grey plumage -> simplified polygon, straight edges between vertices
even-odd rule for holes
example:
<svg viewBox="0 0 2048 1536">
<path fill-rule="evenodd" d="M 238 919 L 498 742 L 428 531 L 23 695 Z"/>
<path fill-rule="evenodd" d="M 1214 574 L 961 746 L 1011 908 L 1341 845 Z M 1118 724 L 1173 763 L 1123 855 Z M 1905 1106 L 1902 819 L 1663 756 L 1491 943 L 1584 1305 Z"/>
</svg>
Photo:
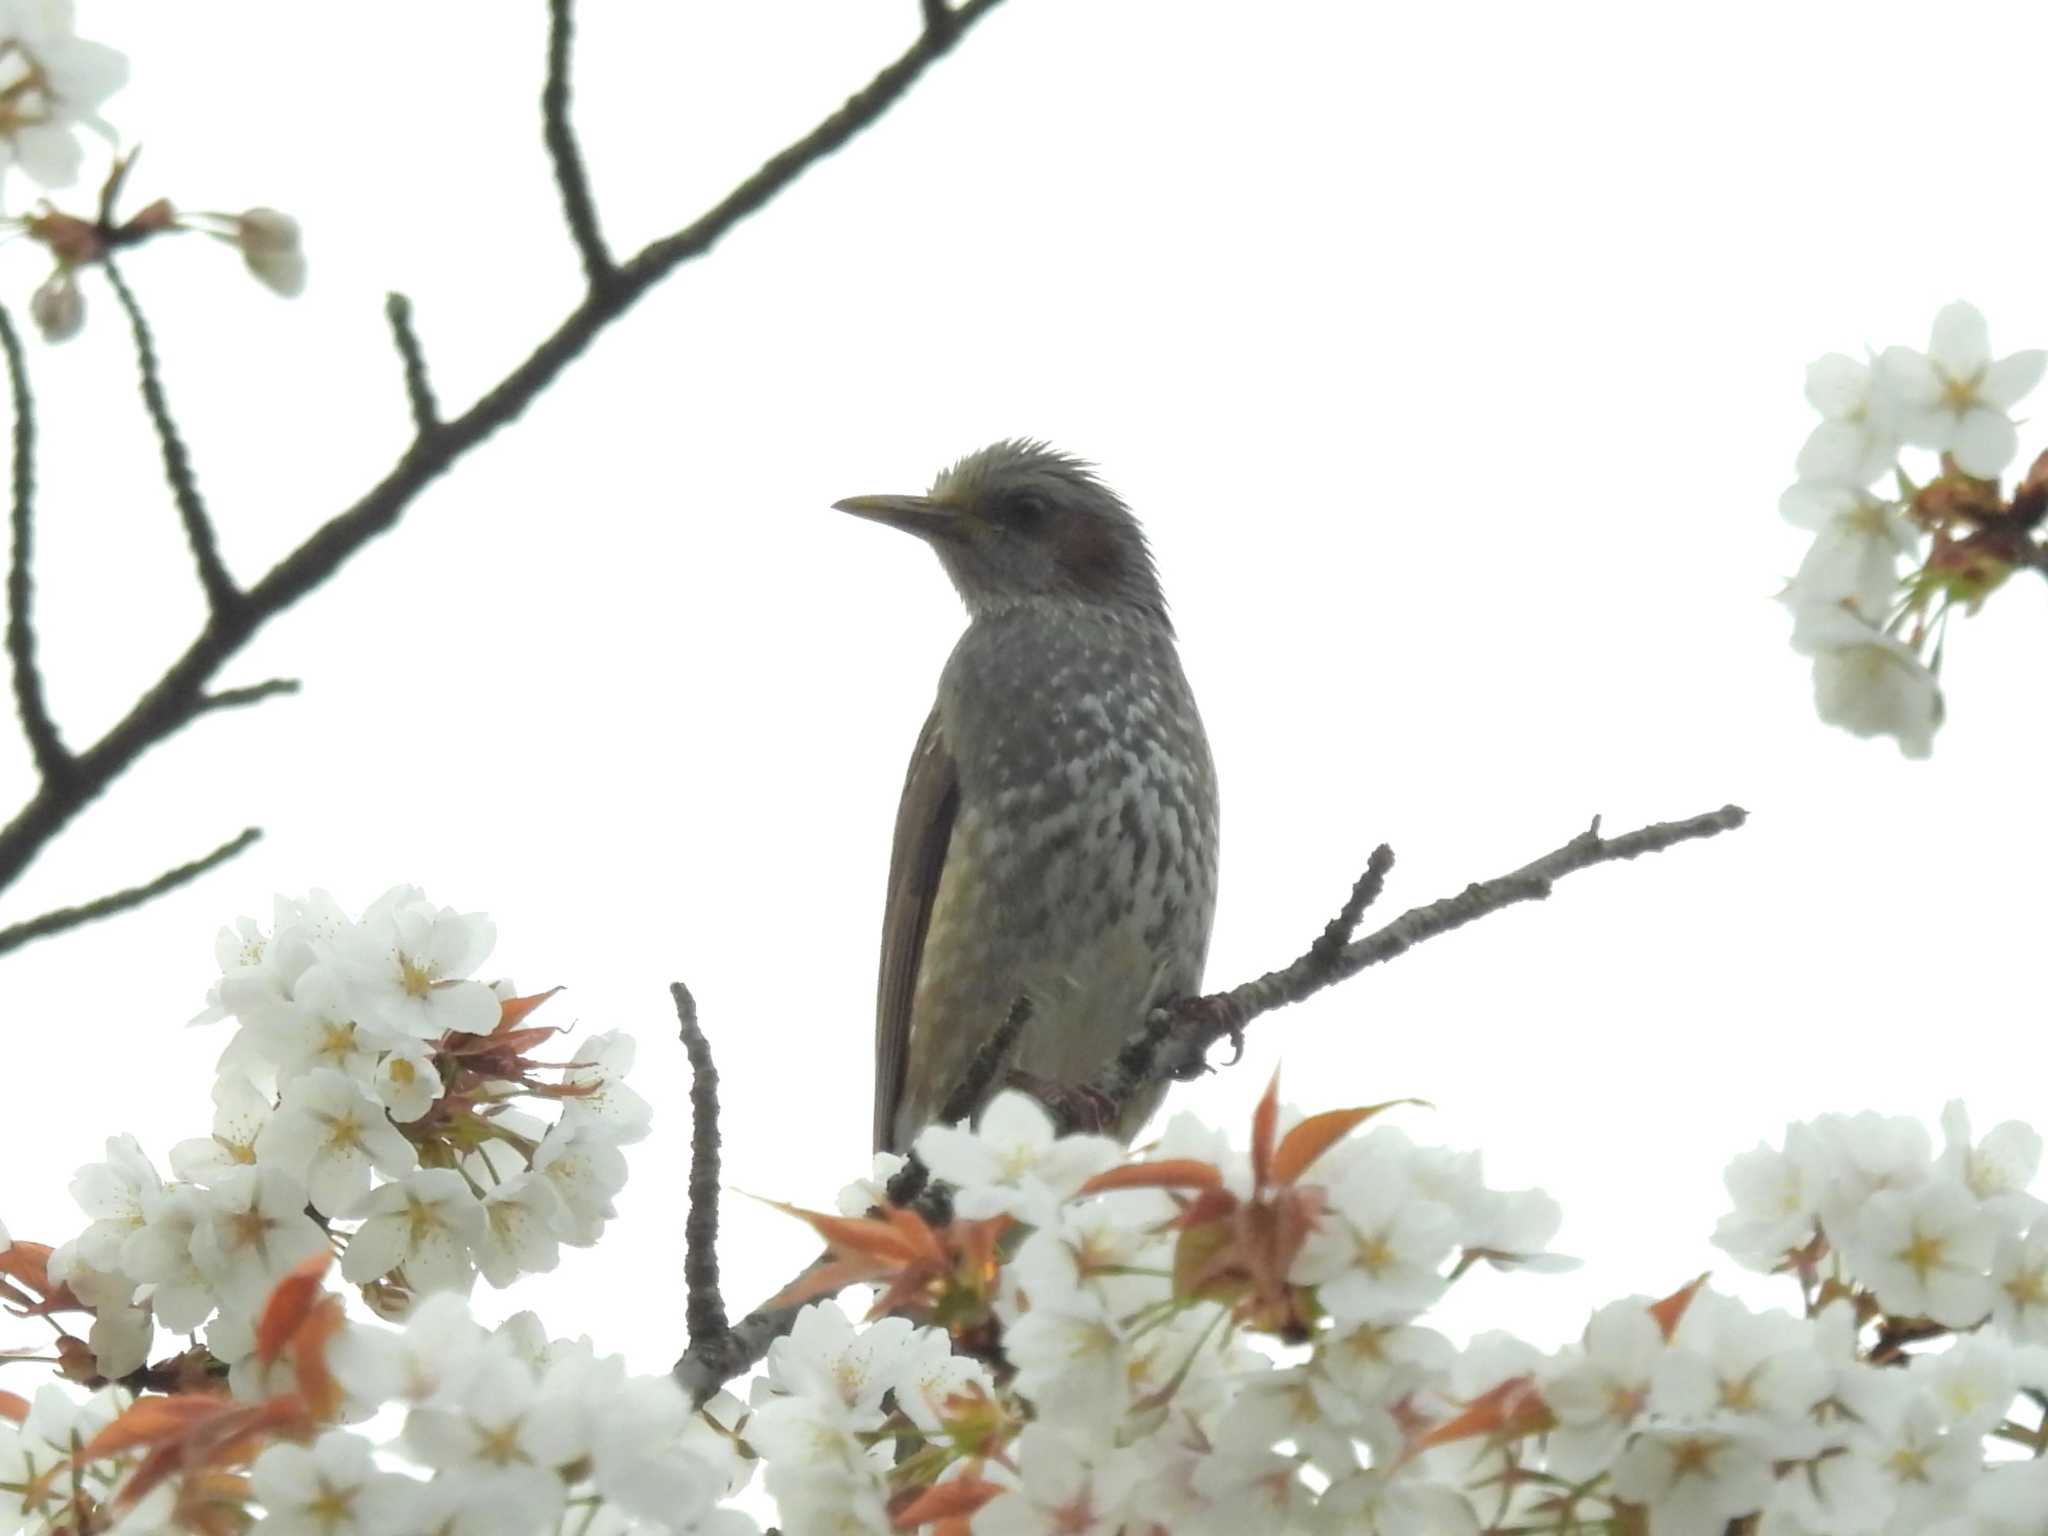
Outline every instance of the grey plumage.
<svg viewBox="0 0 2048 1536">
<path fill-rule="evenodd" d="M 1135 518 L 1083 463 L 1033 442 L 1006 441 L 969 456 L 940 474 L 926 497 L 855 497 L 837 506 L 925 537 L 961 593 L 971 620 L 946 665 L 906 780 L 892 853 L 877 1003 L 875 1145 L 902 1151 L 952 1094 L 978 1047 L 1023 993 L 1035 1007 L 1010 1063 L 1019 1074 L 1066 1085 L 1086 1080 L 1157 1001 L 1199 990 L 1215 901 L 1218 824 L 1214 770 L 1147 545 Z M 1132 1135 L 1158 1100 L 1131 1105 L 1120 1130 Z"/>
</svg>

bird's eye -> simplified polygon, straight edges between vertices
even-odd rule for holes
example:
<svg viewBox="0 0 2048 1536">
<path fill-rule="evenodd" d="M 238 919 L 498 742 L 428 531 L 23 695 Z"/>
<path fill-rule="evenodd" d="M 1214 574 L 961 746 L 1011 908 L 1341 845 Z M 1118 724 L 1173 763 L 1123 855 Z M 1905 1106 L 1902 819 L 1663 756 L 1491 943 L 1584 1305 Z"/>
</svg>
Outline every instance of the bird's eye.
<svg viewBox="0 0 2048 1536">
<path fill-rule="evenodd" d="M 1029 531 L 1041 525 L 1050 512 L 1050 504 L 1042 494 L 1034 490 L 1019 490 L 1008 493 L 1001 501 L 1002 520 L 1021 531 Z"/>
</svg>

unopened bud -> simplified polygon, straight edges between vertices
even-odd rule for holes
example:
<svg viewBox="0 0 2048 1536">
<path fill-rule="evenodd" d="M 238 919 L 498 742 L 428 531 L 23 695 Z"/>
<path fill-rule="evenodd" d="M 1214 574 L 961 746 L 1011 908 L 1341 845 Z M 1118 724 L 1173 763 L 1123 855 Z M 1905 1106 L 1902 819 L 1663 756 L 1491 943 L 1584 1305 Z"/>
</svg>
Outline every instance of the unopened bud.
<svg viewBox="0 0 2048 1536">
<path fill-rule="evenodd" d="M 30 300 L 29 310 L 31 317 L 46 341 L 53 343 L 62 342 L 77 334 L 82 327 L 84 316 L 83 296 L 71 267 L 60 266 L 35 291 Z"/>
<path fill-rule="evenodd" d="M 297 220 L 275 209 L 255 208 L 236 217 L 234 240 L 253 275 L 281 296 L 294 297 L 304 290 L 306 267 Z"/>
</svg>

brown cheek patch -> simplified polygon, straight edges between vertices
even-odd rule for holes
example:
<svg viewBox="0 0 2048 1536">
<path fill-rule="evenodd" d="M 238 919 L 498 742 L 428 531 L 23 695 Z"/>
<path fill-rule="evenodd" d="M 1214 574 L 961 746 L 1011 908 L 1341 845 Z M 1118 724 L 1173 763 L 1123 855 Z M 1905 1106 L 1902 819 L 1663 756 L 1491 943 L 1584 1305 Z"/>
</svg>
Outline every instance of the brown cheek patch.
<svg viewBox="0 0 2048 1536">
<path fill-rule="evenodd" d="M 1103 519 L 1081 512 L 1066 512 L 1061 515 L 1057 546 L 1062 561 L 1076 580 L 1085 586 L 1108 588 L 1115 584 L 1122 570 L 1123 553 L 1112 531 Z"/>
</svg>

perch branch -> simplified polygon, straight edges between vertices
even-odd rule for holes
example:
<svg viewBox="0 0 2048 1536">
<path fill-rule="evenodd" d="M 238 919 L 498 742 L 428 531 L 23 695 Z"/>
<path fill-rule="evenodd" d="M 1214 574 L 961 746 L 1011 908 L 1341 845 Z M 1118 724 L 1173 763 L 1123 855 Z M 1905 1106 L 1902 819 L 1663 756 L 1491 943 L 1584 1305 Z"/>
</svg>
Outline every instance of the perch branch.
<svg viewBox="0 0 2048 1536">
<path fill-rule="evenodd" d="M 33 530 L 35 417 L 22 348 L 10 316 L 0 309 L 0 347 L 4 347 L 14 415 L 11 518 L 12 547 L 7 586 L 8 607 L 7 640 L 17 712 L 39 774 L 45 781 L 60 777 L 70 769 L 71 759 L 48 709 L 41 672 L 36 657 L 37 638 L 33 618 Z"/>
<path fill-rule="evenodd" d="M 313 532 L 235 603 L 220 603 L 226 573 L 218 571 L 209 586 L 213 609 L 196 637 L 101 738 L 76 754 L 67 773 L 43 781 L 0 831 L 0 890 L 6 889 L 71 821 L 137 760 L 205 712 L 206 685 L 261 627 L 331 577 L 371 540 L 391 529 L 422 491 L 525 409 L 601 333 L 676 268 L 709 252 L 728 231 L 764 207 L 813 165 L 879 119 L 1000 0 L 965 0 L 943 32 L 922 31 L 903 53 L 812 129 L 772 157 L 695 221 L 641 249 L 601 290 L 590 290 L 549 335 L 466 410 L 411 441 L 383 478 Z M 189 469 L 174 433 L 165 440 L 166 469 L 190 488 Z M 188 518 L 188 527 L 205 531 L 194 547 L 205 572 L 211 525 Z"/>
<path fill-rule="evenodd" d="M 1200 1075 L 1209 1049 L 1224 1039 L 1236 1037 L 1251 1020 L 1274 1009 L 1296 1003 L 1372 965 L 1397 957 L 1413 946 L 1509 906 L 1548 897 L 1556 879 L 1594 865 L 1628 859 L 1741 827 L 1747 812 L 1733 805 L 1681 821 L 1655 824 L 1609 840 L 1600 836 L 1599 821 L 1562 847 L 1514 871 L 1406 913 L 1364 938 L 1332 940 L 1332 932 L 1363 911 L 1357 888 L 1336 921 L 1305 954 L 1291 964 L 1228 991 L 1169 1004 L 1141 1026 L 1090 1084 L 1091 1096 L 1115 1109 L 1151 1083 Z M 1374 855 L 1360 886 L 1374 879 L 1374 865 L 1391 865 L 1392 854 L 1383 848 Z"/>
<path fill-rule="evenodd" d="M 1114 1110 L 1146 1085 L 1201 1070 L 1207 1050 L 1258 1015 L 1303 999 L 1374 964 L 1397 957 L 1422 942 L 1513 904 L 1548 896 L 1555 881 L 1593 865 L 1632 858 L 1741 827 L 1747 812 L 1733 805 L 1681 821 L 1655 824 L 1610 839 L 1600 836 L 1598 818 L 1587 832 L 1519 869 L 1408 912 L 1362 939 L 1349 937 L 1379 892 L 1394 858 L 1384 845 L 1376 850 L 1339 914 L 1297 961 L 1237 988 L 1160 1009 L 1133 1033 L 1125 1048 L 1085 1090 L 1114 1116 Z M 723 1384 L 751 1368 L 792 1324 L 798 1308 L 759 1309 L 701 1347 L 695 1338 L 673 1370 L 695 1402 L 703 1402 Z"/>
</svg>

